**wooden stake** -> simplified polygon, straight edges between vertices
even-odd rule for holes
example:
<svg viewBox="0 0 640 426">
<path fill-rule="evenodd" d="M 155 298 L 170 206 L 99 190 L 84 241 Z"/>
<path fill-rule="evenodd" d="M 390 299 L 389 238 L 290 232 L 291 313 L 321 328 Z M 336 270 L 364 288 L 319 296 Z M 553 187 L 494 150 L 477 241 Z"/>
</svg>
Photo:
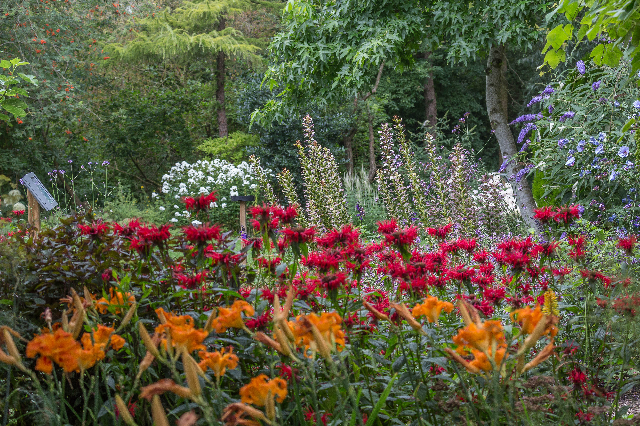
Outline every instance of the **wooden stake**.
<svg viewBox="0 0 640 426">
<path fill-rule="evenodd" d="M 28 223 L 37 229 L 39 232 L 41 228 L 40 213 L 40 206 L 36 199 L 31 192 L 32 191 L 27 190 L 28 206 Z"/>
<path fill-rule="evenodd" d="M 239 202 L 240 206 L 240 218 L 241 234 L 245 234 L 246 236 L 246 201 L 241 201 Z"/>
</svg>

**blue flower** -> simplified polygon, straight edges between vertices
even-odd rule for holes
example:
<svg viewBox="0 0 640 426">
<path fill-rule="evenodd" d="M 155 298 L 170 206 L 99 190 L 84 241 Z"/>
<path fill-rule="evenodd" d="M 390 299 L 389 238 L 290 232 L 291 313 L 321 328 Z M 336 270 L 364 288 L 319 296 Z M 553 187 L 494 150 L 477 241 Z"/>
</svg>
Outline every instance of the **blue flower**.
<svg viewBox="0 0 640 426">
<path fill-rule="evenodd" d="M 592 90 L 595 91 L 599 89 L 601 84 L 601 81 L 599 80 L 595 82 L 592 85 Z"/>
<path fill-rule="evenodd" d="M 592 144 L 597 146 L 599 144 L 597 140 L 592 136 L 589 138 L 589 142 L 592 143 Z"/>
<path fill-rule="evenodd" d="M 576 148 L 578 152 L 583 152 L 586 145 L 586 141 L 584 140 L 580 140 L 578 143 Z"/>
<path fill-rule="evenodd" d="M 527 123 L 520 132 L 517 141 L 518 145 L 519 144 L 523 142 L 527 134 L 532 130 L 536 130 L 537 128 L 536 124 L 531 123 Z"/>
<path fill-rule="evenodd" d="M 618 156 L 622 158 L 626 158 L 628 156 L 630 151 L 628 146 L 623 146 L 619 149 L 618 154 Z"/>
<path fill-rule="evenodd" d="M 613 104 L 615 108 L 619 107 L 620 105 L 621 104 L 617 101 L 613 101 L 615 102 Z"/>
<path fill-rule="evenodd" d="M 640 100 L 637 100 L 633 102 L 633 107 L 637 109 L 640 109 Z"/>
<path fill-rule="evenodd" d="M 545 86 L 547 87 L 543 90 L 542 95 L 549 95 L 553 93 L 554 93 L 554 89 L 550 86 Z"/>
<path fill-rule="evenodd" d="M 578 205 L 578 210 L 580 213 L 581 216 L 583 214 L 585 210 L 584 206 L 580 205 Z"/>
<path fill-rule="evenodd" d="M 549 104 L 548 109 L 549 114 L 551 114 L 553 112 L 554 108 L 551 104 L 550 106 Z"/>
<path fill-rule="evenodd" d="M 530 107 L 536 103 L 541 102 L 543 98 L 542 95 L 537 95 L 532 98 L 527 105 L 527 107 Z"/>
<path fill-rule="evenodd" d="M 578 71 L 581 75 L 584 75 L 586 71 L 585 63 L 581 60 L 580 60 L 576 63 L 576 67 Z"/>
<path fill-rule="evenodd" d="M 563 138 L 559 140 L 558 141 L 558 147 L 563 148 L 569 142 L 568 139 L 564 138 Z"/>
<path fill-rule="evenodd" d="M 573 166 L 575 162 L 575 158 L 576 157 L 572 156 L 568 158 L 565 164 L 567 166 Z"/>
<path fill-rule="evenodd" d="M 609 181 L 611 181 L 615 180 L 618 176 L 618 172 L 616 170 L 612 170 L 612 171 L 609 177 Z"/>
<path fill-rule="evenodd" d="M 595 154 L 598 155 L 602 154 L 604 151 L 604 146 L 601 144 L 597 146 L 595 150 Z"/>
<path fill-rule="evenodd" d="M 600 132 L 598 135 L 598 140 L 600 141 L 604 141 L 605 137 L 606 139 L 606 134 L 604 132 Z"/>
<path fill-rule="evenodd" d="M 568 119 L 570 119 L 574 118 L 575 114 L 576 113 L 572 111 L 568 111 L 564 113 L 559 119 L 560 122 L 564 122 Z"/>
</svg>

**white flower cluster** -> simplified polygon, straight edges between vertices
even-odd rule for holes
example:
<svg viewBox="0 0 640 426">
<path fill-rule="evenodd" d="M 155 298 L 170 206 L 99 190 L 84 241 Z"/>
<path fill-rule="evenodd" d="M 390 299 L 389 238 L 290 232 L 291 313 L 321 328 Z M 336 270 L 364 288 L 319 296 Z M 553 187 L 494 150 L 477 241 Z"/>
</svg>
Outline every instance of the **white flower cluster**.
<svg viewBox="0 0 640 426">
<path fill-rule="evenodd" d="M 192 223 L 191 213 L 185 210 L 183 205 L 177 201 L 187 196 L 196 197 L 202 194 L 208 194 L 215 190 L 218 201 L 211 204 L 212 209 L 226 209 L 230 202 L 229 197 L 241 195 L 253 195 L 257 186 L 257 180 L 250 164 L 243 162 L 236 166 L 224 160 L 216 159 L 212 161 L 201 160 L 191 164 L 184 161 L 176 164 L 162 178 L 162 191 L 167 197 L 166 201 L 169 205 L 174 203 L 173 208 L 161 206 L 160 211 L 168 210 L 172 216 L 171 222 L 187 221 Z"/>
<path fill-rule="evenodd" d="M 253 174 L 251 166 L 247 163 L 243 162 L 236 166 L 224 160 L 216 159 L 212 161 L 200 160 L 191 164 L 184 161 L 173 166 L 169 172 L 162 177 L 162 193 L 174 195 L 176 199 L 186 196 L 196 196 L 216 191 L 218 198 L 223 202 L 228 196 L 249 195 L 256 187 L 256 180 Z"/>
</svg>

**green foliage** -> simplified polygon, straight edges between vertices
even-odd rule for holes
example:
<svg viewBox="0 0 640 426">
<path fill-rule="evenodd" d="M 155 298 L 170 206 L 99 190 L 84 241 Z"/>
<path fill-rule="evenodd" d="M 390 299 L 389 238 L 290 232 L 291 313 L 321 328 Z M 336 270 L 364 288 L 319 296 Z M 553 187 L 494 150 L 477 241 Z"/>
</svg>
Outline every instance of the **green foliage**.
<svg viewBox="0 0 640 426">
<path fill-rule="evenodd" d="M 560 24 L 547 33 L 547 43 L 544 48 L 545 62 L 552 68 L 556 68 L 560 62 L 565 60 L 568 45 L 573 42 L 580 43 L 594 43 L 589 56 L 596 65 L 616 67 L 622 58 L 624 50 L 630 49 L 631 66 L 633 73 L 640 68 L 640 56 L 637 55 L 640 30 L 640 11 L 636 0 L 599 0 L 595 1 L 573 0 L 562 0 L 555 9 L 547 17 L 547 20 L 559 15 L 564 15 L 569 24 Z"/>
<path fill-rule="evenodd" d="M 357 173 L 351 174 L 345 174 L 343 178 L 347 203 L 348 204 L 347 211 L 350 213 L 352 222 L 362 228 L 367 236 L 373 235 L 377 232 L 378 222 L 387 219 L 387 214 L 383 206 L 380 202 L 379 195 L 376 186 L 369 182 L 367 171 L 362 166 Z"/>
<path fill-rule="evenodd" d="M 0 74 L 0 84 L 3 88 L 0 91 L 0 111 L 4 111 L 12 115 L 17 119 L 27 115 L 26 110 L 28 107 L 26 103 L 20 99 L 20 96 L 28 97 L 28 93 L 25 89 L 17 86 L 20 82 L 26 82 L 32 84 L 37 85 L 38 83 L 34 76 L 24 74 L 15 71 L 19 66 L 28 65 L 28 62 L 24 62 L 17 58 L 9 60 L 0 60 L 0 67 L 9 75 Z M 7 122 L 10 121 L 10 116 L 4 113 L 0 112 L 0 120 Z"/>
<path fill-rule="evenodd" d="M 549 180 L 545 179 L 544 175 L 540 170 L 536 170 L 533 181 L 532 186 L 532 192 L 535 199 L 538 207 L 550 206 L 558 204 L 558 196 L 561 190 L 556 189 L 552 192 L 547 194 L 547 189 L 549 186 Z"/>
<path fill-rule="evenodd" d="M 135 197 L 128 188 L 118 183 L 109 198 L 104 202 L 104 206 L 98 214 L 106 220 L 122 223 L 132 219 L 139 219 L 143 222 L 154 224 L 162 224 L 167 222 L 170 218 L 168 212 L 160 210 L 161 203 L 157 198 L 139 200 Z"/>
<path fill-rule="evenodd" d="M 259 135 L 249 134 L 239 131 L 233 133 L 226 137 L 207 139 L 200 145 L 195 148 L 206 154 L 209 159 L 218 158 L 234 163 L 239 163 L 247 159 L 247 147 L 253 147 L 257 145 L 259 141 Z"/>
</svg>

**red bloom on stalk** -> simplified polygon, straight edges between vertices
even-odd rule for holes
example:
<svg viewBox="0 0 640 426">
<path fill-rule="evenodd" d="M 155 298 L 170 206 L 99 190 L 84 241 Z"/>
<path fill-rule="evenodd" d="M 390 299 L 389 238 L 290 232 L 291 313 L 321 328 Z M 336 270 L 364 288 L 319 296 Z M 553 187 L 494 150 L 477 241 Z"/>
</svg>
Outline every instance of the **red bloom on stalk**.
<svg viewBox="0 0 640 426">
<path fill-rule="evenodd" d="M 640 306 L 640 295 L 628 295 L 615 299 L 613 302 L 612 307 L 618 314 L 622 315 L 626 315 L 631 317 L 635 317 L 637 313 L 637 310 Z"/>
<path fill-rule="evenodd" d="M 329 291 L 338 289 L 340 287 L 346 285 L 346 275 L 341 272 L 334 275 L 325 275 L 320 281 L 321 286 Z"/>
<path fill-rule="evenodd" d="M 93 237 L 99 237 L 106 234 L 110 228 L 108 224 L 101 222 L 95 222 L 90 225 L 86 225 L 80 224 L 77 225 L 80 230 L 82 235 L 89 235 Z"/>
<path fill-rule="evenodd" d="M 545 224 L 555 219 L 555 213 L 552 207 L 550 206 L 546 206 L 539 209 L 534 209 L 534 214 L 535 212 L 534 218 Z"/>
<path fill-rule="evenodd" d="M 268 325 L 272 318 L 272 310 L 267 310 L 261 315 L 255 318 L 247 319 L 244 324 L 251 330 L 254 331 L 260 329 L 264 329 Z"/>
<path fill-rule="evenodd" d="M 634 235 L 632 235 L 626 238 L 620 238 L 618 242 L 617 246 L 625 251 L 627 255 L 632 255 L 634 250 L 635 244 L 637 241 L 637 237 Z"/>
<path fill-rule="evenodd" d="M 196 275 L 187 276 L 183 274 L 175 274 L 175 278 L 177 279 L 180 286 L 184 289 L 194 289 L 207 278 L 208 272 L 207 270 L 204 270 L 199 273 L 195 274 Z"/>
<path fill-rule="evenodd" d="M 569 378 L 574 385 L 574 386 L 579 387 L 586 383 L 587 379 L 587 378 L 586 374 L 576 367 L 575 369 L 570 372 L 569 374 Z"/>
<path fill-rule="evenodd" d="M 474 253 L 473 257 L 474 261 L 479 262 L 477 263 L 485 264 L 488 262 L 489 256 L 490 254 L 486 251 L 485 250 Z"/>
<path fill-rule="evenodd" d="M 282 258 L 278 257 L 272 259 L 268 259 L 263 257 L 259 257 L 258 259 L 258 263 L 260 267 L 264 268 L 268 271 L 272 273 L 275 273 L 276 267 L 282 262 Z"/>
<path fill-rule="evenodd" d="M 567 206 L 561 207 L 557 209 L 554 215 L 554 219 L 556 222 L 563 223 L 566 225 L 570 223 L 575 219 L 579 219 L 580 215 L 579 205 L 572 206 Z"/>
<path fill-rule="evenodd" d="M 114 232 L 119 235 L 126 237 L 129 237 L 136 233 L 137 229 L 141 226 L 139 219 L 135 218 L 129 221 L 124 227 L 117 223 L 114 223 L 113 226 Z"/>
<path fill-rule="evenodd" d="M 154 242 L 145 239 L 131 238 L 130 243 L 130 249 L 135 250 L 140 254 L 147 257 L 150 253 Z"/>
<path fill-rule="evenodd" d="M 186 237 L 187 241 L 194 243 L 203 244 L 213 239 L 219 240 L 221 238 L 220 227 L 216 225 L 212 226 L 211 227 L 208 223 L 197 226 L 186 226 L 182 228 L 182 230 Z"/>
<path fill-rule="evenodd" d="M 196 198 L 192 197 L 185 197 L 181 200 L 185 203 L 185 208 L 189 211 L 205 211 L 209 209 L 212 203 L 218 200 L 214 192 L 207 195 L 203 194 Z"/>
<path fill-rule="evenodd" d="M 486 300 L 495 305 L 499 305 L 504 299 L 506 295 L 506 287 L 496 287 L 494 288 L 486 287 L 483 293 L 483 299 Z"/>
<path fill-rule="evenodd" d="M 410 246 L 414 242 L 418 235 L 417 228 L 413 227 L 409 227 L 409 228 L 397 230 L 390 234 L 385 235 L 385 242 L 388 244 L 392 244 L 398 247 L 405 247 Z"/>
<path fill-rule="evenodd" d="M 213 251 L 209 251 L 206 256 L 212 259 L 214 265 L 221 264 L 227 266 L 234 266 L 240 263 L 242 256 L 241 254 L 221 253 Z"/>
<path fill-rule="evenodd" d="M 327 248 L 333 248 L 337 245 L 345 247 L 355 243 L 359 240 L 359 232 L 357 229 L 353 228 L 351 224 L 348 224 L 343 226 L 340 230 L 334 229 L 323 236 L 316 239 L 316 241 L 319 246 Z"/>
<path fill-rule="evenodd" d="M 302 259 L 302 263 L 306 266 L 310 268 L 315 268 L 319 270 L 319 272 L 324 273 L 337 270 L 339 266 L 339 264 L 342 260 L 337 254 L 324 252 L 312 252 L 305 258 L 303 255 Z"/>
<path fill-rule="evenodd" d="M 569 244 L 574 248 L 569 253 L 570 257 L 575 260 L 582 259 L 586 256 L 586 251 L 584 250 L 585 246 L 585 238 L 582 236 L 575 238 L 570 236 L 568 239 Z"/>
<path fill-rule="evenodd" d="M 156 243 L 160 243 L 170 238 L 171 235 L 169 231 L 170 225 L 162 225 L 158 228 L 155 224 L 147 227 L 140 226 L 137 231 L 137 237 Z"/>
<path fill-rule="evenodd" d="M 396 221 L 392 219 L 392 220 L 378 222 L 378 233 L 382 234 L 383 235 L 387 235 L 391 234 L 397 230 L 398 226 Z"/>
<path fill-rule="evenodd" d="M 611 278 L 608 277 L 597 271 L 583 270 L 580 271 L 580 272 L 583 278 L 584 278 L 591 282 L 599 281 L 603 283 L 605 287 L 609 287 L 611 283 Z"/>
<path fill-rule="evenodd" d="M 459 249 L 463 250 L 469 253 L 472 253 L 475 249 L 477 244 L 476 239 L 458 239 L 455 243 Z"/>
<path fill-rule="evenodd" d="M 16 210 L 12 211 L 12 213 L 14 216 L 21 216 L 25 214 L 25 210 Z"/>
<path fill-rule="evenodd" d="M 292 224 L 294 219 L 298 216 L 297 210 L 295 206 L 289 206 L 285 209 L 278 209 L 278 211 L 273 213 L 280 219 L 283 224 Z"/>
<path fill-rule="evenodd" d="M 576 413 L 576 416 L 580 422 L 584 423 L 589 422 L 593 419 L 594 415 L 593 413 L 586 412 L 586 413 L 581 410 L 580 411 Z"/>
<path fill-rule="evenodd" d="M 538 244 L 532 249 L 531 254 L 532 256 L 536 257 L 541 254 L 543 257 L 548 257 L 552 256 L 555 252 L 556 248 L 559 246 L 559 242 L 547 242 L 540 244 Z"/>
<path fill-rule="evenodd" d="M 453 226 L 453 224 L 449 224 L 442 227 L 436 228 L 427 228 L 428 234 L 432 236 L 434 236 L 440 239 L 445 239 L 448 234 Z"/>
<path fill-rule="evenodd" d="M 262 232 L 276 229 L 279 224 L 278 214 L 283 210 L 276 206 L 268 206 L 264 204 L 261 206 L 254 206 L 250 208 L 250 213 L 253 217 L 252 226 L 256 232 Z"/>
<path fill-rule="evenodd" d="M 295 228 L 285 228 L 281 231 L 284 236 L 285 240 L 289 243 L 308 243 L 313 241 L 315 233 L 315 228 L 307 228 L 297 227 Z"/>
</svg>

